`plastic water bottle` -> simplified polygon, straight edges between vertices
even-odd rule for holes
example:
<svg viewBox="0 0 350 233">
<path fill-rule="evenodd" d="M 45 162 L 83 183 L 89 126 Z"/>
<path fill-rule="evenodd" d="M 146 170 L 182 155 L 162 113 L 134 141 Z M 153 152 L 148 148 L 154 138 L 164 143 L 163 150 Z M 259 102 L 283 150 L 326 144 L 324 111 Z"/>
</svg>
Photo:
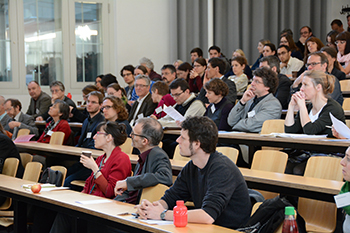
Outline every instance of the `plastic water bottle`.
<svg viewBox="0 0 350 233">
<path fill-rule="evenodd" d="M 176 205 L 173 209 L 174 226 L 175 225 L 177 227 L 184 227 L 186 226 L 188 221 L 187 216 L 187 208 L 188 207 L 184 206 L 184 201 L 182 200 L 178 200 L 177 202 L 176 200 Z"/>
<path fill-rule="evenodd" d="M 294 216 L 295 212 L 294 211 L 294 207 L 290 206 L 286 206 L 288 207 L 285 207 L 285 220 L 284 220 L 282 233 L 299 233 L 296 221 Z"/>
</svg>

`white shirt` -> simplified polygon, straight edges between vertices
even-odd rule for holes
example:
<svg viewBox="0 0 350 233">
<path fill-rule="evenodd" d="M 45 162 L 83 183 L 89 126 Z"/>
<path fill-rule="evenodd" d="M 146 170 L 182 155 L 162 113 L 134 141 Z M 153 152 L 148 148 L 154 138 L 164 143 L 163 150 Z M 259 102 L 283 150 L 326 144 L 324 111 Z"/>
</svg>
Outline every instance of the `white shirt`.
<svg viewBox="0 0 350 233">
<path fill-rule="evenodd" d="M 304 62 L 296 58 L 292 57 L 291 56 L 288 62 L 286 67 L 281 68 L 281 69 L 280 73 L 286 75 L 292 75 L 292 71 L 298 71 L 303 67 L 304 63 Z"/>
<path fill-rule="evenodd" d="M 145 99 L 150 93 L 148 91 L 147 95 L 146 95 L 141 99 L 139 98 L 136 100 L 138 103 L 137 109 L 135 110 L 134 115 L 130 123 L 131 126 L 134 126 L 135 120 L 137 116 L 139 110 L 142 104 Z"/>
</svg>

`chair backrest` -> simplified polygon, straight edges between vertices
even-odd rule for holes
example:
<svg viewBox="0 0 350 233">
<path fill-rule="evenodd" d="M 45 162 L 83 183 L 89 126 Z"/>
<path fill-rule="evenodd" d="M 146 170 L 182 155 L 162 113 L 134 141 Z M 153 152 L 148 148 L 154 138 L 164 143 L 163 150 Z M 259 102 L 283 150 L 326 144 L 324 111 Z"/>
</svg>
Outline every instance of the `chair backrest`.
<svg viewBox="0 0 350 233">
<path fill-rule="evenodd" d="M 63 145 L 65 134 L 64 132 L 63 132 L 56 131 L 52 133 L 49 144 L 54 145 Z"/>
<path fill-rule="evenodd" d="M 180 154 L 179 145 L 177 145 L 174 152 L 173 160 L 182 161 L 189 161 L 192 159 L 185 157 L 181 156 Z"/>
<path fill-rule="evenodd" d="M 25 135 L 29 135 L 30 134 L 30 130 L 28 129 L 19 129 L 18 134 L 17 132 L 17 137 L 20 136 Z"/>
<path fill-rule="evenodd" d="M 220 152 L 225 155 L 229 158 L 236 164 L 238 157 L 239 152 L 236 148 L 228 147 L 218 147 L 215 149 L 219 152 Z"/>
<path fill-rule="evenodd" d="M 343 80 L 339 81 L 341 87 L 341 91 L 350 91 L 350 80 Z"/>
<path fill-rule="evenodd" d="M 23 178 L 21 179 L 35 182 L 38 182 L 41 172 L 42 168 L 42 164 L 38 162 L 29 162 L 25 168 L 23 176 Z"/>
<path fill-rule="evenodd" d="M 16 158 L 7 158 L 4 163 L 2 173 L 3 175 L 7 175 L 10 176 L 15 177 L 15 174 L 16 175 L 19 163 L 19 160 Z"/>
<path fill-rule="evenodd" d="M 287 154 L 283 152 L 274 150 L 259 150 L 255 152 L 252 163 L 251 168 L 252 169 L 266 171 L 276 172 L 280 173 L 284 173 L 288 158 Z"/>
<path fill-rule="evenodd" d="M 284 133 L 284 120 L 282 119 L 273 119 L 269 120 L 265 120 L 262 127 L 260 134 L 280 133 Z"/>
<path fill-rule="evenodd" d="M 344 100 L 342 106 L 342 107 L 344 111 L 349 110 L 350 110 L 350 98 L 344 98 Z"/>
<path fill-rule="evenodd" d="M 322 156 L 314 156 L 309 159 L 306 166 L 304 176 L 307 177 L 311 177 L 330 180 L 342 181 L 343 179 L 342 171 L 342 167 L 340 164 L 341 158 Z"/>
<path fill-rule="evenodd" d="M 31 162 L 32 162 L 33 158 L 33 156 L 31 154 L 27 153 L 23 153 L 25 152 L 21 153 L 20 154 L 21 162 L 23 167 L 25 168 L 28 163 Z"/>
<path fill-rule="evenodd" d="M 345 119 L 347 120 L 345 120 L 347 126 L 348 126 L 349 129 L 350 127 L 350 120 Z"/>
<path fill-rule="evenodd" d="M 62 182 L 61 186 L 63 186 L 66 176 L 67 172 L 67 169 L 65 167 L 61 166 L 51 166 L 50 168 L 55 171 L 60 171 L 62 174 Z"/>
<path fill-rule="evenodd" d="M 169 187 L 163 184 L 157 184 L 157 185 L 149 187 L 143 189 L 142 192 L 141 196 L 140 201 L 144 199 L 146 199 L 150 201 L 151 202 L 158 201 L 163 196 L 165 192 Z"/>
<path fill-rule="evenodd" d="M 128 137 L 125 142 L 121 145 L 119 146 L 124 153 L 128 154 L 132 154 L 133 147 L 132 146 L 132 139 Z"/>
</svg>

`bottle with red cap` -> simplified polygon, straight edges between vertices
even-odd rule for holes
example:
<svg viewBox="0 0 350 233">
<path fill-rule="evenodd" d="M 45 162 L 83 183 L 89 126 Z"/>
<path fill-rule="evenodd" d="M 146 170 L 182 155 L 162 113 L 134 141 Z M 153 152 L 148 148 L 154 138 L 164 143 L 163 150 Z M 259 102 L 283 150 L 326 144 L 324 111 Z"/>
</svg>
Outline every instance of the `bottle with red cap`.
<svg viewBox="0 0 350 233">
<path fill-rule="evenodd" d="M 283 225 L 282 233 L 299 233 L 296 221 L 294 216 L 295 212 L 294 211 L 294 207 L 290 206 L 286 206 L 288 207 L 285 207 L 285 219 Z"/>
<path fill-rule="evenodd" d="M 71 93 L 68 93 L 67 96 L 69 99 L 72 99 L 72 97 Z"/>
<path fill-rule="evenodd" d="M 184 227 L 186 226 L 188 221 L 187 216 L 187 208 L 184 204 L 184 201 L 182 200 L 178 200 L 177 202 L 176 200 L 176 205 L 173 209 L 173 211 L 174 225 L 177 227 Z"/>
</svg>

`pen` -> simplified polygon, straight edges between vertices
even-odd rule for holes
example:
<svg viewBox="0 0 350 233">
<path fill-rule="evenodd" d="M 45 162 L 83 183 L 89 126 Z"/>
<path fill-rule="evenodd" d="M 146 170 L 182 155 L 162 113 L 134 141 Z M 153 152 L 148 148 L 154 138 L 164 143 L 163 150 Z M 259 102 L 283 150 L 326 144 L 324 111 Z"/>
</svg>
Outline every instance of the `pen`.
<svg viewBox="0 0 350 233">
<path fill-rule="evenodd" d="M 139 214 L 135 213 L 130 213 L 136 218 L 140 217 L 139 216 Z"/>
<path fill-rule="evenodd" d="M 332 129 L 332 126 L 327 126 L 327 125 L 324 127 Z"/>
</svg>

